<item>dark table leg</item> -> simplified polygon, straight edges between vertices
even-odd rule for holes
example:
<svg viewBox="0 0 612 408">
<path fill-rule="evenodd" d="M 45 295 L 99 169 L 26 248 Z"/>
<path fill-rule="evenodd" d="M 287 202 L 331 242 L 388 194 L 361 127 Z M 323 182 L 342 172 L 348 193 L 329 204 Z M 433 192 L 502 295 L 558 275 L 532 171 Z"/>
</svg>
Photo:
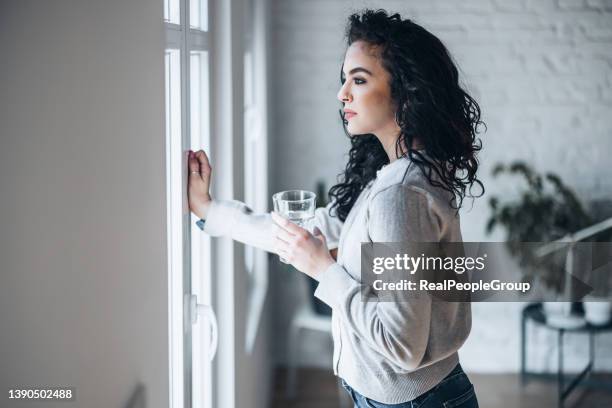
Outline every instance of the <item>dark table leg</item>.
<svg viewBox="0 0 612 408">
<path fill-rule="evenodd" d="M 526 317 L 523 311 L 521 318 L 521 338 L 520 342 L 521 348 L 521 357 L 520 370 L 521 384 L 523 387 L 526 383 Z"/>
<path fill-rule="evenodd" d="M 569 395 L 592 371 L 594 360 L 594 336 L 592 332 L 589 332 L 589 361 L 585 368 L 565 387 L 564 380 L 565 380 L 563 370 L 563 337 L 564 331 L 562 328 L 558 333 L 558 372 L 557 376 L 558 384 L 558 407 L 563 408 L 565 400 Z"/>
<path fill-rule="evenodd" d="M 561 328 L 558 332 L 558 371 L 557 375 L 558 387 L 558 407 L 563 408 L 564 402 L 564 387 L 563 364 L 563 338 L 564 330 Z"/>
<path fill-rule="evenodd" d="M 595 354 L 594 339 L 595 335 L 594 332 L 590 331 L 589 334 L 589 363 L 592 367 L 594 364 Z"/>
</svg>

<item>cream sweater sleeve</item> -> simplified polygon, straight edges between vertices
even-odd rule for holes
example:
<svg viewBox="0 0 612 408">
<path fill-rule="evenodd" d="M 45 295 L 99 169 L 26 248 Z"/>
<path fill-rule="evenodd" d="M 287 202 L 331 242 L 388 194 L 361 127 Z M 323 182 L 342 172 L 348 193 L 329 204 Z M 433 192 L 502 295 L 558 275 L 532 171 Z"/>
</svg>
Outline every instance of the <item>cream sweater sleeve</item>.
<svg viewBox="0 0 612 408">
<path fill-rule="evenodd" d="M 235 200 L 213 200 L 209 209 L 203 231 L 214 237 L 227 237 L 248 245 L 270 252 L 275 253 L 275 238 L 278 227 L 272 219 L 270 213 L 255 214 L 245 203 Z M 327 240 L 329 250 L 337 247 L 343 222 L 334 215 L 329 214 L 331 203 L 324 207 L 320 207 L 315 210 L 314 225 L 318 227 Z"/>
</svg>

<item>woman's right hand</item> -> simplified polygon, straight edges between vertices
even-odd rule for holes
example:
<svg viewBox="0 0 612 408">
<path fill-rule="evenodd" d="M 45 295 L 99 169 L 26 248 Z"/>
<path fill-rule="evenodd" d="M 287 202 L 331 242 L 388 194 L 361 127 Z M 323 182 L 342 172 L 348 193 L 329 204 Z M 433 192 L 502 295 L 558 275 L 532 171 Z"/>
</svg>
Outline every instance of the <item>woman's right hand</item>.
<svg viewBox="0 0 612 408">
<path fill-rule="evenodd" d="M 202 150 L 195 152 L 190 150 L 188 160 L 188 200 L 190 210 L 197 216 L 202 219 L 206 219 L 207 213 L 212 199 L 209 192 L 212 170 L 206 153 Z"/>
</svg>

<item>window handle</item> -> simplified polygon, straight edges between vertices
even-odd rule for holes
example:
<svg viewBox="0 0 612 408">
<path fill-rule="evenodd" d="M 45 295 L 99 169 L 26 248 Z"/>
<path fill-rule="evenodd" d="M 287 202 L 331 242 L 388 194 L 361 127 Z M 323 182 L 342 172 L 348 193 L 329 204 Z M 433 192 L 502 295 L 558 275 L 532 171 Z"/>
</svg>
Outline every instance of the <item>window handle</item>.
<svg viewBox="0 0 612 408">
<path fill-rule="evenodd" d="M 218 325 L 216 315 L 211 306 L 197 303 L 197 295 L 191 295 L 190 300 L 190 312 L 192 325 L 197 324 L 199 319 L 202 319 L 210 325 L 210 329 L 211 337 L 209 346 L 210 358 L 209 356 L 211 362 L 216 355 L 218 344 Z"/>
</svg>

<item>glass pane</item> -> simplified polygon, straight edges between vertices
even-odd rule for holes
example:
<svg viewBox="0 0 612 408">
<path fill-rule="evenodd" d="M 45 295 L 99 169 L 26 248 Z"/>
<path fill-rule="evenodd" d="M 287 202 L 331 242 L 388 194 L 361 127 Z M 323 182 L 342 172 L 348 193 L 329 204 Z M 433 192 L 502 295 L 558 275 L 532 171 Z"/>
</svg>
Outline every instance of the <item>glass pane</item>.
<svg viewBox="0 0 612 408">
<path fill-rule="evenodd" d="M 204 31 L 208 31 L 208 0 L 190 0 L 190 24 L 191 28 L 198 29 Z"/>
<path fill-rule="evenodd" d="M 180 54 L 179 50 L 165 50 L 165 108 L 166 130 L 166 166 L 167 228 L 169 289 L 169 332 L 170 364 L 171 374 L 170 383 L 171 407 L 182 407 L 184 398 L 183 355 L 184 347 L 183 326 L 184 322 L 183 315 L 183 228 L 182 205 L 182 161 L 183 154 L 181 146 L 181 109 Z"/>
<path fill-rule="evenodd" d="M 190 132 L 191 136 L 190 145 L 192 150 L 196 151 L 202 149 L 210 153 L 210 143 L 209 66 L 208 53 L 204 51 L 195 51 L 190 53 Z M 203 321 L 193 327 L 192 340 L 192 407 L 212 407 L 212 380 L 209 354 L 210 336 L 210 326 Z M 191 242 L 192 242 L 191 274 L 192 293 L 197 295 L 198 303 L 210 305 L 212 300 L 211 283 L 211 238 L 197 228 L 192 228 Z M 192 225 L 197 221 L 193 215 Z"/>
<path fill-rule="evenodd" d="M 207 51 L 192 51 L 190 55 L 190 69 L 191 75 L 190 82 L 190 102 L 191 106 L 190 113 L 191 121 L 190 125 L 192 150 L 207 149 L 210 144 L 210 125 L 209 86 L 209 57 Z"/>
<path fill-rule="evenodd" d="M 180 0 L 164 0 L 164 21 L 169 23 L 180 24 Z"/>
</svg>

